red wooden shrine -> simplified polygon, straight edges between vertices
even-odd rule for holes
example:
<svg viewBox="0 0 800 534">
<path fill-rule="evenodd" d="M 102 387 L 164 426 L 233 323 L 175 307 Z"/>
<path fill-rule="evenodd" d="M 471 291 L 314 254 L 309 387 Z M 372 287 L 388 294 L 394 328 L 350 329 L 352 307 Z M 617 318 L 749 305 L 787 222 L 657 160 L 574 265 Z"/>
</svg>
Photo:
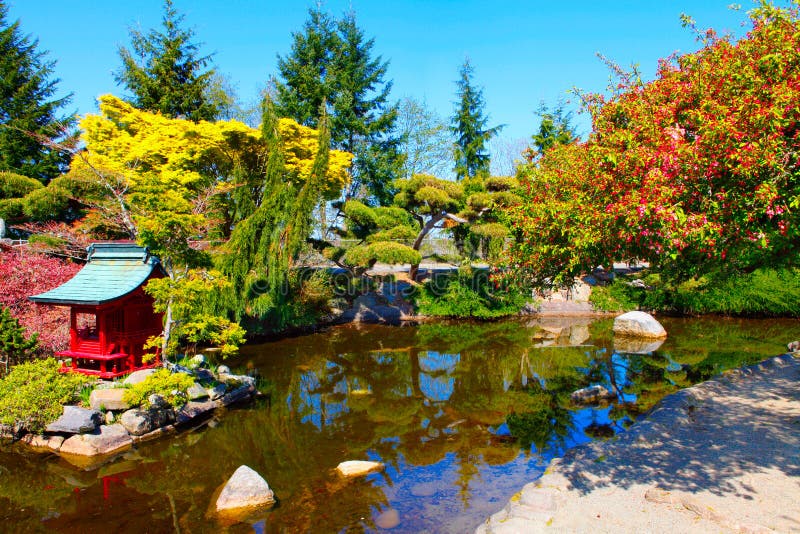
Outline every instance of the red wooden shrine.
<svg viewBox="0 0 800 534">
<path fill-rule="evenodd" d="M 111 380 L 134 371 L 159 365 L 161 357 L 155 349 L 144 350 L 144 345 L 148 338 L 159 335 L 162 330 L 162 316 L 153 311 L 153 299 L 144 292 L 143 286 L 150 278 L 163 276 L 157 260 L 140 247 L 130 244 L 108 243 L 92 245 L 89 249 L 89 260 L 85 267 L 72 279 L 51 291 L 30 297 L 35 303 L 70 306 L 70 350 L 58 352 L 56 356 L 70 360 L 64 369 Z"/>
</svg>

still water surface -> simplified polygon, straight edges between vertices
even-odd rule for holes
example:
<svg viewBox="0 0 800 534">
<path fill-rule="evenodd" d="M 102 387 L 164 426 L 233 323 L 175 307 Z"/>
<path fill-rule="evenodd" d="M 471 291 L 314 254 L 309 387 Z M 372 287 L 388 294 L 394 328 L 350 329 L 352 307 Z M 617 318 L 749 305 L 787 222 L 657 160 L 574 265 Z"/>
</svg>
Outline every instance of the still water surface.
<svg viewBox="0 0 800 534">
<path fill-rule="evenodd" d="M 393 527 L 392 532 L 470 532 L 525 484 L 539 476 L 551 458 L 592 439 L 607 439 L 625 428 L 663 396 L 728 369 L 782 353 L 787 341 L 800 338 L 799 321 L 715 319 L 663 319 L 670 338 L 656 350 L 642 354 L 629 353 L 644 347 L 614 346 L 610 321 L 582 319 L 514 320 L 491 323 L 434 323 L 413 327 L 347 326 L 316 334 L 246 347 L 230 365 L 236 370 L 260 374 L 270 395 L 250 406 L 229 411 L 200 429 L 140 447 L 99 468 L 81 470 L 56 457 L 0 452 L 0 530 L 11 532 L 361 532 Z M 214 493 L 240 464 L 249 465 L 264 476 L 280 501 L 270 513 L 251 524 L 221 525 L 207 513 Z M 333 470 L 339 462 L 351 459 L 371 459 L 386 463 L 386 470 L 358 480 L 342 481 Z M 617 393 L 617 401 L 585 408 L 570 403 L 570 392 L 596 383 Z"/>
</svg>

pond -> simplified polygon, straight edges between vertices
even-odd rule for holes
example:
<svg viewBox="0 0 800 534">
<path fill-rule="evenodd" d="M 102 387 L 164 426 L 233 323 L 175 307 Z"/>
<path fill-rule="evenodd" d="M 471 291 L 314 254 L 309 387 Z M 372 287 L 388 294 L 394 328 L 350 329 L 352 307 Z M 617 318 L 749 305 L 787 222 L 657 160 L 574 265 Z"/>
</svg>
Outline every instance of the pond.
<svg viewBox="0 0 800 534">
<path fill-rule="evenodd" d="M 614 347 L 610 320 L 572 319 L 512 320 L 489 323 L 430 323 L 415 327 L 346 326 L 315 334 L 246 347 L 230 367 L 262 376 L 262 388 L 270 394 L 250 406 L 231 410 L 191 433 L 141 446 L 97 470 L 81 470 L 56 457 L 0 451 L 0 499 L 3 524 L 21 532 L 218 532 L 223 527 L 207 514 L 214 493 L 239 465 L 246 464 L 265 476 L 280 502 L 270 513 L 252 524 L 225 525 L 229 532 L 308 532 L 371 531 L 394 526 L 393 532 L 470 532 L 526 483 L 540 476 L 551 458 L 592 439 L 607 439 L 629 426 L 663 396 L 723 371 L 785 352 L 785 343 L 800 338 L 799 321 L 720 319 L 663 319 L 670 338 L 656 350 L 642 354 L 622 353 L 637 347 Z M 367 458 L 386 463 L 386 471 L 348 482 L 337 477 L 333 470 L 340 461 Z M 592 406 L 577 406 L 569 400 L 573 390 L 600 383 L 616 393 L 616 401 Z"/>
</svg>

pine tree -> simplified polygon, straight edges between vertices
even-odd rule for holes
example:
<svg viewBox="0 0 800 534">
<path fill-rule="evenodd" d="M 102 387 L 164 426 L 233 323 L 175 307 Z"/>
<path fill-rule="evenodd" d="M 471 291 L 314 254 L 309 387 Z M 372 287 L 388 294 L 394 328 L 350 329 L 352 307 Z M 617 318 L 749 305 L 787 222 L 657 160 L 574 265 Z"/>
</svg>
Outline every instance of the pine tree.
<svg viewBox="0 0 800 534">
<path fill-rule="evenodd" d="M 577 138 L 574 127 L 571 124 L 571 114 L 565 112 L 563 106 L 560 105 L 553 110 L 548 109 L 543 103 L 538 112 L 540 119 L 540 124 L 539 131 L 532 136 L 533 146 L 535 150 L 534 155 L 542 155 L 544 151 L 553 146 L 559 144 L 568 144 L 572 142 Z"/>
<path fill-rule="evenodd" d="M 187 118 L 195 121 L 215 119 L 224 103 L 221 98 L 215 98 L 214 68 L 205 69 L 211 62 L 211 56 L 198 56 L 199 44 L 192 42 L 194 31 L 180 28 L 184 18 L 174 7 L 172 0 L 165 0 L 161 31 L 151 29 L 146 35 L 135 29 L 130 30 L 132 51 L 124 47 L 119 48 L 119 54 L 123 64 L 121 70 L 114 75 L 118 85 L 123 85 L 132 95 L 130 103 L 139 109 L 157 112 L 172 118 Z"/>
<path fill-rule="evenodd" d="M 281 80 L 275 82 L 277 95 L 275 108 L 279 116 L 289 117 L 304 125 L 316 127 L 320 104 L 327 102 L 332 147 L 355 154 L 352 170 L 353 179 L 347 196 L 356 196 L 363 192 L 380 203 L 390 203 L 392 195 L 390 184 L 400 174 L 401 160 L 398 147 L 399 141 L 392 134 L 397 116 L 397 107 L 387 103 L 392 83 L 384 80 L 389 65 L 379 56 L 373 57 L 374 39 L 366 39 L 362 30 L 357 25 L 355 15 L 351 12 L 338 21 L 319 10 L 311 9 L 303 31 L 295 34 L 291 52 L 286 58 L 279 58 L 279 72 Z"/>
<path fill-rule="evenodd" d="M 71 95 L 60 98 L 53 98 L 57 91 L 58 79 L 52 78 L 55 62 L 46 60 L 47 52 L 37 50 L 39 41 L 21 34 L 19 20 L 9 25 L 6 20 L 8 7 L 0 0 L 0 171 L 10 171 L 40 180 L 45 183 L 65 170 L 71 157 L 68 152 L 54 147 L 60 144 L 66 144 L 73 138 L 69 131 L 74 123 L 74 116 L 58 116 L 58 110 L 69 103 Z"/>
<path fill-rule="evenodd" d="M 2 373 L 7 374 L 9 367 L 26 360 L 30 358 L 38 343 L 38 335 L 34 334 L 28 338 L 26 335 L 26 329 L 20 325 L 17 319 L 11 315 L 10 310 L 6 307 L 0 305 L 0 366 L 2 366 Z"/>
<path fill-rule="evenodd" d="M 486 145 L 493 136 L 498 133 L 502 126 L 487 127 L 488 119 L 484 112 L 485 104 L 483 97 L 482 90 L 473 86 L 473 68 L 466 59 L 460 70 L 457 85 L 457 95 L 458 99 L 456 111 L 451 120 L 451 130 L 456 137 L 456 141 L 454 149 L 455 165 L 455 171 L 457 178 L 474 177 L 479 174 L 489 174 L 490 157 L 486 149 Z"/>
</svg>

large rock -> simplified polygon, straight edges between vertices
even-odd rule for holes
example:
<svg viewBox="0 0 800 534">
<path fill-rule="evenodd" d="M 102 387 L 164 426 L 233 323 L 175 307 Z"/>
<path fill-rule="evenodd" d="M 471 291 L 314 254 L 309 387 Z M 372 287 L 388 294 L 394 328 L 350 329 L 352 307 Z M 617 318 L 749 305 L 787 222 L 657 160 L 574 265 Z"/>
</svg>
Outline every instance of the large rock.
<svg viewBox="0 0 800 534">
<path fill-rule="evenodd" d="M 103 411 L 109 410 L 116 411 L 126 410 L 130 408 L 129 404 L 123 401 L 123 396 L 126 391 L 124 388 L 115 388 L 113 389 L 94 389 L 90 395 L 90 405 L 92 409 Z"/>
<path fill-rule="evenodd" d="M 375 472 L 382 471 L 384 468 L 384 464 L 379 462 L 367 461 L 357 461 L 346 461 L 339 464 L 336 469 L 342 476 L 349 477 L 354 477 L 366 475 Z"/>
<path fill-rule="evenodd" d="M 216 501 L 215 506 L 217 512 L 224 512 L 238 509 L 271 506 L 275 501 L 273 492 L 269 487 L 266 481 L 255 471 L 247 466 L 241 465 L 234 473 L 225 485 Z"/>
<path fill-rule="evenodd" d="M 175 421 L 175 414 L 173 410 L 168 408 L 157 408 L 159 409 L 142 410 L 134 409 L 124 412 L 120 418 L 120 422 L 130 435 L 141 436 L 163 426 L 167 425 Z"/>
<path fill-rule="evenodd" d="M 63 414 L 55 421 L 51 423 L 46 427 L 46 431 L 52 433 L 61 433 L 80 434 L 94 431 L 102 422 L 103 417 L 100 412 L 76 406 L 68 405 L 63 407 Z"/>
<path fill-rule="evenodd" d="M 235 403 L 250 397 L 255 393 L 255 388 L 247 385 L 243 385 L 226 394 L 220 399 L 217 402 L 224 406 L 228 406 Z"/>
<path fill-rule="evenodd" d="M 144 369 L 135 371 L 126 378 L 123 383 L 127 385 L 133 385 L 138 384 L 142 382 L 157 371 L 154 367 L 150 369 Z"/>
<path fill-rule="evenodd" d="M 625 337 L 635 337 L 653 339 L 659 339 L 667 337 L 667 332 L 659 322 L 654 317 L 647 313 L 639 311 L 632 311 L 621 315 L 615 318 L 613 328 L 614 334 Z"/>
<path fill-rule="evenodd" d="M 133 441 L 123 425 L 116 424 L 114 425 L 102 425 L 94 433 L 75 435 L 64 441 L 60 449 L 60 454 L 69 454 L 83 456 L 94 456 L 111 454 L 131 447 Z"/>
<path fill-rule="evenodd" d="M 178 424 L 182 424 L 188 422 L 197 417 L 202 416 L 216 409 L 217 405 L 212 401 L 209 400 L 204 402 L 198 402 L 192 401 L 188 402 L 176 412 L 176 420 Z"/>
</svg>

